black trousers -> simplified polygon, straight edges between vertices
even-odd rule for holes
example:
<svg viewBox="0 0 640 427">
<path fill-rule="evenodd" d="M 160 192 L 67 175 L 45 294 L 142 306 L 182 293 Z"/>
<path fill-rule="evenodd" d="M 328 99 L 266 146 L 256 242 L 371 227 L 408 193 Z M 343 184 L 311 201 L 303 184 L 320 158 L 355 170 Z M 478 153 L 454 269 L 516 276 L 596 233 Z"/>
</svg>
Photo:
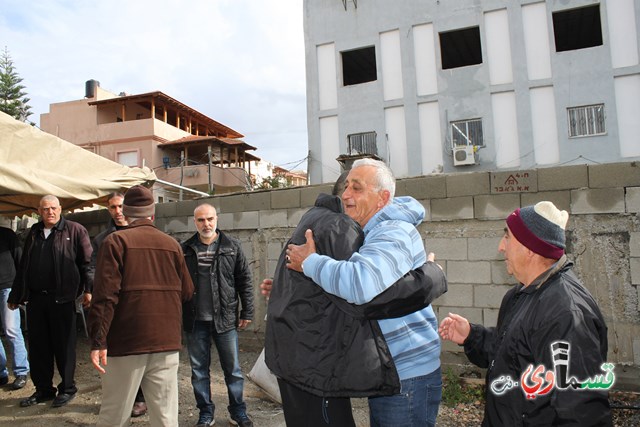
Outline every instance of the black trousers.
<svg viewBox="0 0 640 427">
<path fill-rule="evenodd" d="M 351 403 L 349 398 L 330 398 L 317 396 L 296 387 L 283 380 L 278 378 L 278 382 L 282 400 L 282 404 L 287 427 L 324 427 L 328 426 L 341 427 L 355 427 L 355 422 L 353 418 Z"/>
<path fill-rule="evenodd" d="M 76 363 L 76 313 L 74 301 L 58 304 L 53 293 L 48 294 L 31 292 L 27 306 L 27 318 L 30 370 L 31 378 L 37 390 L 47 394 L 55 393 L 56 389 L 53 387 L 54 365 L 54 360 L 62 381 L 57 387 L 58 393 L 68 393 L 72 394 L 77 392 L 74 378 Z"/>
<path fill-rule="evenodd" d="M 145 399 L 143 392 L 141 387 L 139 387 L 135 398 L 135 403 L 144 402 L 146 402 Z"/>
</svg>

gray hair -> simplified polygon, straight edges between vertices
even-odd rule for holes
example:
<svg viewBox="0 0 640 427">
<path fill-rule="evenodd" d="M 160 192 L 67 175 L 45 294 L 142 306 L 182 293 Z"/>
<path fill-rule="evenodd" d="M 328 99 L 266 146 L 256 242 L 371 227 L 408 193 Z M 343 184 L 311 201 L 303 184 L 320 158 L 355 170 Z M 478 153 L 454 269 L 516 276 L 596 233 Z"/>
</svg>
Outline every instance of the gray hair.
<svg viewBox="0 0 640 427">
<path fill-rule="evenodd" d="M 217 216 L 217 211 L 215 207 L 212 205 L 208 203 L 200 203 L 194 210 L 194 215 L 199 210 L 206 207 L 213 209 Z"/>
<path fill-rule="evenodd" d="M 369 158 L 357 159 L 353 164 L 352 169 L 364 166 L 371 166 L 376 169 L 375 178 L 376 191 L 387 190 L 390 194 L 389 203 L 391 203 L 395 195 L 396 181 L 392 171 L 384 162 Z"/>
<path fill-rule="evenodd" d="M 40 200 L 40 204 L 45 201 L 52 202 L 56 202 L 60 207 L 60 202 L 58 198 L 56 196 L 52 195 L 44 195 Z"/>
</svg>

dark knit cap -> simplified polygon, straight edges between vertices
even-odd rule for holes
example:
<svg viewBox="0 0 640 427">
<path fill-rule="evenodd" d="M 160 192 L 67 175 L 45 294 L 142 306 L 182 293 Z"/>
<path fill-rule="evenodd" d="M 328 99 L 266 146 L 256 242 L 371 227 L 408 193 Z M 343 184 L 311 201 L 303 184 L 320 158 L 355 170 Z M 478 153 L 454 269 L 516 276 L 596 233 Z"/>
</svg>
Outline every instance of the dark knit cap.
<svg viewBox="0 0 640 427">
<path fill-rule="evenodd" d="M 526 247 L 536 253 L 546 258 L 555 259 L 561 258 L 564 253 L 565 243 L 565 229 L 568 218 L 568 212 L 559 210 L 553 203 L 546 201 L 542 201 L 533 206 L 528 206 L 520 209 L 516 209 L 506 220 L 508 228 L 516 239 Z"/>
<path fill-rule="evenodd" d="M 141 185 L 137 185 L 128 189 L 124 196 L 123 205 L 123 213 L 126 217 L 139 218 L 153 217 L 155 213 L 155 203 L 151 191 L 147 188 Z"/>
</svg>

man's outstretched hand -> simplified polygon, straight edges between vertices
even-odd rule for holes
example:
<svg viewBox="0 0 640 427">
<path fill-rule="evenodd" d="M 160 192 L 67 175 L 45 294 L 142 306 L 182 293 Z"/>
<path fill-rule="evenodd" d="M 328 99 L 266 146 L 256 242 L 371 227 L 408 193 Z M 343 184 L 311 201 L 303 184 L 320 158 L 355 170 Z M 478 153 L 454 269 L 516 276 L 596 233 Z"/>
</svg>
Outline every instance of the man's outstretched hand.
<svg viewBox="0 0 640 427">
<path fill-rule="evenodd" d="M 470 325 L 467 319 L 459 315 L 450 312 L 449 315 L 443 319 L 439 327 L 439 333 L 442 339 L 452 341 L 462 346 L 470 333 Z"/>
</svg>

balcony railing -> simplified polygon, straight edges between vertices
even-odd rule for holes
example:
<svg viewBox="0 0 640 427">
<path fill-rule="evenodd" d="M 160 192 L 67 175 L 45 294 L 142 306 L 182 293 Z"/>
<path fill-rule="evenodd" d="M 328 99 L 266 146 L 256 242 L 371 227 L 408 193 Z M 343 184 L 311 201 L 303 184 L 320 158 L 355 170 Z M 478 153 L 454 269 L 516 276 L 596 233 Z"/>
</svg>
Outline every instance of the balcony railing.
<svg viewBox="0 0 640 427">
<path fill-rule="evenodd" d="M 227 167 L 223 168 L 212 165 L 210 169 L 207 165 L 190 165 L 182 168 L 178 167 L 160 168 L 155 171 L 159 179 L 209 193 L 209 182 L 217 194 L 221 193 L 246 190 L 250 184 L 248 176 L 244 168 L 236 167 Z M 211 172 L 211 179 L 209 179 L 209 169 Z"/>
</svg>

